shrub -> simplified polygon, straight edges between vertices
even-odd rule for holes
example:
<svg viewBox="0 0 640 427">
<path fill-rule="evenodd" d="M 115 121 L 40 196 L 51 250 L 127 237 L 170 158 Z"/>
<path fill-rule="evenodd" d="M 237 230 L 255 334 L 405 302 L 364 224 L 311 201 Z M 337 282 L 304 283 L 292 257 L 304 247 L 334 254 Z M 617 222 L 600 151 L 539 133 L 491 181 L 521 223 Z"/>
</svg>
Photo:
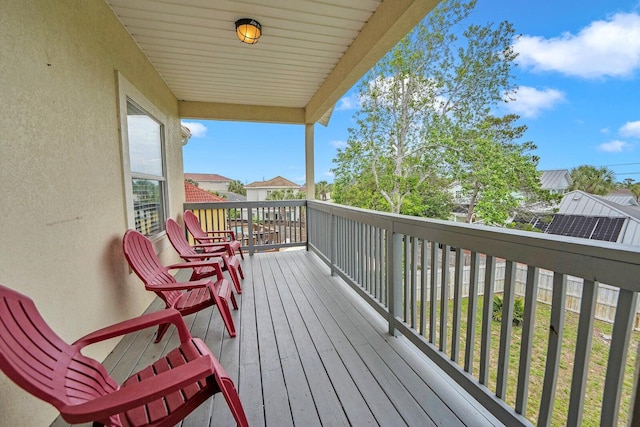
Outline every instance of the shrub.
<svg viewBox="0 0 640 427">
<path fill-rule="evenodd" d="M 512 322 L 514 326 L 519 326 L 523 323 L 524 315 L 524 299 L 520 297 L 516 297 L 514 301 L 513 314 Z M 494 296 L 493 302 L 492 313 L 492 319 L 497 322 L 502 322 L 503 302 L 503 298 L 500 296 Z"/>
</svg>

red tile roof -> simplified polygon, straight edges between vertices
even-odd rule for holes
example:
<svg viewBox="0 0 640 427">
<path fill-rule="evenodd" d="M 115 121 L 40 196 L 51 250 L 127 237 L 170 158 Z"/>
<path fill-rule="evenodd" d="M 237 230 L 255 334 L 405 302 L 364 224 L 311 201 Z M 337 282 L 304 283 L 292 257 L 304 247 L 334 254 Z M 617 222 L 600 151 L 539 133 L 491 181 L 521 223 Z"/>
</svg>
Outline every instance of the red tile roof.
<svg viewBox="0 0 640 427">
<path fill-rule="evenodd" d="M 215 202 L 227 201 L 224 198 L 217 196 L 194 185 L 186 181 L 184 182 L 185 190 L 185 202 L 188 203 Z"/>
</svg>

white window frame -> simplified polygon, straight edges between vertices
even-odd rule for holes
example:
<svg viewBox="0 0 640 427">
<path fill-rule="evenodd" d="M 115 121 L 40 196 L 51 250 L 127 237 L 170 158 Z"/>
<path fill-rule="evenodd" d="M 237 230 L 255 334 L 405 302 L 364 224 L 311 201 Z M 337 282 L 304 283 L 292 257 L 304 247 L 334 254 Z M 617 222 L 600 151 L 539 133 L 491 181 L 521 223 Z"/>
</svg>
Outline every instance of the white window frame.
<svg viewBox="0 0 640 427">
<path fill-rule="evenodd" d="M 161 191 L 163 208 L 165 219 L 169 217 L 169 195 L 167 190 L 168 184 L 167 176 L 166 143 L 168 139 L 167 130 L 167 117 L 133 85 L 121 74 L 117 71 L 118 95 L 118 116 L 120 127 L 121 150 L 122 158 L 125 204 L 125 212 L 128 229 L 136 229 L 133 190 L 133 178 L 145 179 L 142 175 L 132 174 L 130 160 L 127 115 L 127 105 L 129 101 L 148 114 L 161 125 L 161 134 L 162 180 Z M 164 221 L 160 221 L 161 231 L 148 237 L 155 240 L 166 235 Z"/>
</svg>

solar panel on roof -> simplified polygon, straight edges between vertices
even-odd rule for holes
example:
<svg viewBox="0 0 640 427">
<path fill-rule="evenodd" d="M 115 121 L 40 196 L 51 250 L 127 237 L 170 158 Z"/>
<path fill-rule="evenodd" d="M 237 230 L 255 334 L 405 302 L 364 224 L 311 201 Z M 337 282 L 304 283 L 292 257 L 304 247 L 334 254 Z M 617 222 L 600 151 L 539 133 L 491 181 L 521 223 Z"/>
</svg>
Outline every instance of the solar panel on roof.
<svg viewBox="0 0 640 427">
<path fill-rule="evenodd" d="M 566 215 L 556 214 L 545 232 L 551 234 L 585 238 L 596 240 L 616 242 L 625 220 L 625 218 L 595 217 L 591 217 L 576 215 Z"/>
<path fill-rule="evenodd" d="M 625 218 L 601 218 L 593 233 L 591 239 L 613 242 L 616 242 L 625 220 Z"/>
</svg>

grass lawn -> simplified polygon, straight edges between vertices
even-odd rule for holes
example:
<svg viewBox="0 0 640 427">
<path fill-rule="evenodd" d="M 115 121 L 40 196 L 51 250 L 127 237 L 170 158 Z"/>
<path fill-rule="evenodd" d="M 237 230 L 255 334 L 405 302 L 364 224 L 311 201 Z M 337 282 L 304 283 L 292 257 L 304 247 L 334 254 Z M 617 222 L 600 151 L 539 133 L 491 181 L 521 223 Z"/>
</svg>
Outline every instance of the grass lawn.
<svg viewBox="0 0 640 427">
<path fill-rule="evenodd" d="M 612 324 L 596 320 L 594 326 L 582 426 L 600 426 L 600 411 L 606 370 L 612 332 Z M 548 342 L 551 306 L 543 303 L 536 303 L 535 334 L 532 352 L 528 400 L 526 417 L 535 424 L 537 419 L 542 391 Z M 565 326 L 562 345 L 562 355 L 552 416 L 552 426 L 562 426 L 566 424 L 579 316 L 578 314 L 567 311 L 565 317 Z M 629 413 L 630 400 L 632 395 L 635 364 L 640 333 L 633 332 L 629 347 L 619 418 L 619 425 L 626 425 Z M 522 328 L 514 326 L 511 339 L 510 359 L 508 371 L 508 385 L 505 400 L 510 406 L 515 407 L 516 392 Z M 500 338 L 500 322 L 492 322 L 491 335 L 491 358 L 488 388 L 495 392 Z M 475 359 L 472 373 L 477 379 L 479 375 L 481 324 L 483 297 L 478 300 L 476 327 L 476 338 L 474 352 Z M 467 326 L 466 322 L 468 299 L 464 298 L 462 304 L 462 324 L 459 361 L 463 366 Z M 453 301 L 449 309 L 447 348 L 451 349 L 451 333 Z"/>
</svg>

